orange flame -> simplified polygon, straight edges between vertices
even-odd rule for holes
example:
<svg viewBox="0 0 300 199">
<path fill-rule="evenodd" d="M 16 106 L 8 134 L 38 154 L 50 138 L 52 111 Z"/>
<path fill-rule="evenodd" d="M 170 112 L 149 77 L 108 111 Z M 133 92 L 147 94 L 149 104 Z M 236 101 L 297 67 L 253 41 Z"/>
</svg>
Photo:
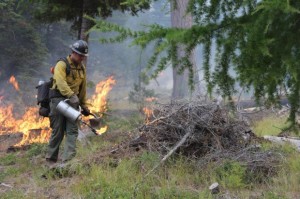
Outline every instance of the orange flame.
<svg viewBox="0 0 300 199">
<path fill-rule="evenodd" d="M 2 102 L 3 96 L 0 96 L 0 134 L 11 133 L 23 133 L 23 140 L 14 146 L 19 146 L 34 143 L 43 143 L 48 142 L 51 134 L 50 126 L 48 118 L 43 118 L 38 115 L 38 107 L 28 107 L 25 111 L 24 115 L 18 119 L 14 115 L 14 108 L 13 104 L 6 105 L 1 106 Z M 93 106 L 92 106 L 91 110 L 94 112 L 103 114 L 107 109 L 107 96 L 112 87 L 116 82 L 113 78 L 114 77 L 110 77 L 106 80 L 102 81 L 97 84 L 95 93 L 90 101 Z M 104 126 L 98 130 L 98 133 L 101 134 L 106 132 L 108 127 Z M 18 86 L 17 82 L 16 82 L 14 77 L 12 76 L 10 81 L 15 82 L 17 84 L 12 84 Z"/>
<path fill-rule="evenodd" d="M 115 85 L 116 84 L 116 80 L 115 80 L 112 75 L 105 80 L 100 82 L 96 85 L 95 93 L 92 97 L 91 100 L 87 101 L 91 104 L 92 104 L 91 111 L 97 113 L 102 117 L 103 115 L 107 110 L 107 98 L 108 94 L 111 90 L 114 84 Z M 104 133 L 106 132 L 108 127 L 107 126 L 103 126 L 98 132 L 100 134 Z"/>
<path fill-rule="evenodd" d="M 49 127 L 49 120 L 40 118 L 37 114 L 38 110 L 38 108 L 34 107 L 30 107 L 20 119 L 15 119 L 13 115 L 13 105 L 11 104 L 6 108 L 0 107 L 0 123 L 1 125 L 0 130 L 0 134 L 3 134 L 9 132 L 17 133 L 15 132 L 23 133 L 23 137 L 22 141 L 18 144 L 16 145 L 23 145 L 38 142 L 42 143 L 47 142 L 50 136 Z M 31 138 L 30 130 L 31 131 L 34 129 L 39 130 L 41 131 L 39 135 L 34 137 L 33 139 L 29 139 Z"/>
<path fill-rule="evenodd" d="M 14 87 L 17 91 L 19 91 L 19 87 L 18 83 L 15 78 L 14 76 L 11 76 L 9 80 L 9 81 Z"/>
<path fill-rule="evenodd" d="M 112 75 L 108 79 L 100 82 L 96 85 L 95 94 L 93 95 L 91 100 L 89 100 L 89 103 L 92 104 L 91 110 L 92 112 L 101 113 L 99 114 L 106 112 L 107 110 L 107 96 L 110 91 L 115 83 L 116 83 L 116 79 L 115 81 Z"/>
<path fill-rule="evenodd" d="M 155 97 L 148 97 L 150 98 L 145 98 L 145 101 L 148 102 L 152 102 L 157 101 L 157 98 Z"/>
<path fill-rule="evenodd" d="M 143 111 L 146 117 L 146 123 L 148 123 L 150 118 L 153 113 L 153 109 L 148 106 L 144 106 L 146 107 L 143 107 Z M 152 102 L 157 101 L 157 98 L 153 97 L 148 97 L 150 98 L 145 98 L 144 101 L 148 103 L 148 104 Z"/>
<path fill-rule="evenodd" d="M 149 122 L 149 119 L 153 112 L 153 110 L 147 107 L 145 107 L 144 106 L 143 111 L 146 117 L 146 122 Z"/>
</svg>

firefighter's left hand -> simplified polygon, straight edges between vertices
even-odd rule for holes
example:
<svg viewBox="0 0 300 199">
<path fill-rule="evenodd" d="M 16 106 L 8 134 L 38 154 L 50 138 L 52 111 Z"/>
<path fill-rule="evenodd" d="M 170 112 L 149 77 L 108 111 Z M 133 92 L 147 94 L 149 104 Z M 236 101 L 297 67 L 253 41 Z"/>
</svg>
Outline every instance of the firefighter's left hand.
<svg viewBox="0 0 300 199">
<path fill-rule="evenodd" d="M 90 114 L 90 110 L 86 107 L 82 107 L 82 109 L 81 113 L 85 116 L 89 116 Z"/>
</svg>

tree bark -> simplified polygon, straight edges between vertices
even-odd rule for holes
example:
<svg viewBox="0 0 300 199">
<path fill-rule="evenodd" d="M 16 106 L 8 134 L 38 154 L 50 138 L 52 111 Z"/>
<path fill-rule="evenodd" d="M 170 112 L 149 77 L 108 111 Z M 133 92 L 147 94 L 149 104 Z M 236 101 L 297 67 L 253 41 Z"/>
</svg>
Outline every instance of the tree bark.
<svg viewBox="0 0 300 199">
<path fill-rule="evenodd" d="M 89 36 L 90 35 L 86 33 L 92 26 L 93 25 L 91 20 L 88 19 L 83 16 L 88 13 L 86 12 L 90 5 L 89 6 L 89 1 L 87 0 L 83 0 L 83 9 L 81 25 L 80 30 L 80 39 L 85 40 L 87 42 L 88 42 Z"/>
<path fill-rule="evenodd" d="M 189 1 L 187 0 L 177 0 L 175 1 L 171 1 L 171 23 L 172 27 L 185 28 L 189 28 L 191 27 L 193 22 L 191 14 L 186 14 L 187 6 Z M 183 74 L 178 74 L 178 68 L 173 62 L 173 83 L 172 100 L 176 100 L 185 98 L 186 97 L 190 94 L 192 94 L 188 91 L 190 91 L 188 82 L 189 76 L 189 72 L 188 70 L 184 70 Z M 178 59 L 181 59 L 185 54 L 184 47 L 185 49 L 184 45 L 180 45 L 178 46 L 177 47 L 177 55 Z M 196 65 L 194 60 L 194 51 L 190 56 L 190 60 L 192 64 L 193 62 L 194 68 L 194 75 L 196 79 L 198 78 L 198 74 L 196 69 Z"/>
<path fill-rule="evenodd" d="M 88 13 L 87 12 L 90 6 L 90 1 L 88 0 L 82 0 L 82 12 L 80 20 L 81 23 L 79 28 L 78 39 L 80 39 L 86 41 L 88 43 L 89 38 L 89 34 L 86 33 L 93 25 L 92 21 L 88 19 L 87 19 L 83 16 Z M 85 67 L 87 64 L 87 57 L 84 61 Z"/>
</svg>

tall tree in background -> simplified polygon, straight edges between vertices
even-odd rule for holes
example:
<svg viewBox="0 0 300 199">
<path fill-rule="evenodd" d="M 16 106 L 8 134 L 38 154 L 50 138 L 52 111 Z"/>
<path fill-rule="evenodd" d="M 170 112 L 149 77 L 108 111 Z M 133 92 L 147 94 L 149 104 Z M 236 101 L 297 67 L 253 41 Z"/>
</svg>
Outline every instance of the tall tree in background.
<svg viewBox="0 0 300 199">
<path fill-rule="evenodd" d="M 19 1 L 11 0 L 3 0 L 0 4 L 0 46 L 1 50 L 0 57 L 0 80 L 6 80 L 12 75 L 17 75 L 22 73 L 22 77 L 29 77 L 38 73 L 39 69 L 38 69 L 43 63 L 46 53 L 46 49 L 42 42 L 40 37 L 38 33 L 29 21 L 24 17 L 25 13 L 20 10 L 17 5 Z"/>
<path fill-rule="evenodd" d="M 191 13 L 187 13 L 188 1 L 186 0 L 177 0 L 175 1 L 171 1 L 171 26 L 175 28 L 191 28 L 193 23 L 193 19 L 192 18 Z M 172 99 L 181 99 L 188 96 L 189 92 L 189 71 L 184 69 L 183 69 L 175 63 L 171 63 L 173 64 L 173 82 Z M 185 48 L 184 44 L 177 44 L 179 45 L 175 46 L 177 54 L 177 59 L 180 59 L 185 56 Z M 193 50 L 190 56 L 190 60 L 193 65 L 194 71 L 193 69 L 194 76 L 198 77 L 194 58 L 194 54 Z"/>
<path fill-rule="evenodd" d="M 181 62 L 189 71 L 193 71 L 191 62 L 189 60 L 190 52 L 198 45 L 202 45 L 204 50 L 203 59 L 203 70 L 209 94 L 217 87 L 220 89 L 222 95 L 229 98 L 234 94 L 238 85 L 252 92 L 258 102 L 261 98 L 266 104 L 277 103 L 283 93 L 287 96 L 291 104 L 291 109 L 290 120 L 295 122 L 295 115 L 300 106 L 300 68 L 299 64 L 300 50 L 299 30 L 300 24 L 299 17 L 300 4 L 299 0 L 280 1 L 258 0 L 241 0 L 229 1 L 217 0 L 213 1 L 203 0 L 189 0 L 188 10 L 193 16 L 194 24 L 190 29 L 178 28 L 168 28 L 157 25 L 151 25 L 147 31 L 133 32 L 125 28 L 117 27 L 113 25 L 102 22 L 98 22 L 106 32 L 109 29 L 120 33 L 116 40 L 110 39 L 110 41 L 119 41 L 128 37 L 134 37 L 134 44 L 144 47 L 150 43 L 155 42 L 156 46 L 154 54 L 149 61 L 149 68 L 155 68 L 151 77 L 156 77 L 160 71 L 164 70 L 170 60 L 175 60 L 175 62 Z M 178 61 L 174 45 L 183 43 L 186 47 L 184 57 Z M 167 55 L 159 57 L 163 52 L 167 52 Z M 190 75 L 189 80 L 193 80 L 193 76 Z M 214 61 L 214 66 L 210 65 Z"/>
<path fill-rule="evenodd" d="M 180 40 L 173 39 L 175 35 L 169 37 L 163 32 L 164 28 L 156 24 L 149 26 L 150 30 L 149 34 L 145 35 L 140 32 L 134 33 L 127 29 L 109 24 L 104 21 L 96 21 L 96 24 L 94 28 L 100 30 L 107 32 L 108 31 L 115 31 L 121 34 L 115 38 L 106 39 L 102 38 L 101 41 L 105 43 L 120 42 L 127 38 L 128 35 L 136 38 L 139 37 L 134 43 L 144 48 L 153 41 L 155 42 L 155 51 L 148 64 L 148 69 L 153 74 L 148 75 L 154 78 L 171 63 L 173 68 L 173 84 L 172 99 L 181 99 L 187 97 L 192 92 L 195 87 L 194 83 L 198 81 L 198 75 L 194 58 L 194 45 L 187 45 Z M 187 12 L 188 5 L 189 1 L 183 0 L 171 0 L 170 2 L 171 18 L 170 18 L 172 29 L 176 30 L 183 29 L 188 29 L 192 27 L 193 21 L 191 14 Z M 151 71 L 152 66 L 157 66 L 156 70 Z M 167 52 L 167 55 L 162 57 L 160 55 L 164 53 Z M 131 1 L 132 4 L 139 3 L 136 1 Z M 153 1 L 148 0 L 149 4 Z"/>
<path fill-rule="evenodd" d="M 75 0 L 71 1 L 67 0 L 30 0 L 33 2 L 38 4 L 39 8 L 35 10 L 35 14 L 36 18 L 42 21 L 47 23 L 51 23 L 56 22 L 61 20 L 72 21 L 72 27 L 77 33 L 77 39 L 82 39 L 88 42 L 89 36 L 87 32 L 94 25 L 92 21 L 86 18 L 85 16 L 105 18 L 112 15 L 112 10 L 119 10 L 123 12 L 126 11 L 130 11 L 134 15 L 141 10 L 145 9 L 149 9 L 150 6 L 147 2 L 143 3 L 128 5 L 125 0 L 109 0 L 111 1 L 103 0 Z M 87 62 L 87 59 L 84 61 Z"/>
<path fill-rule="evenodd" d="M 93 21 L 85 18 L 85 14 L 91 17 L 98 17 L 105 18 L 112 15 L 113 10 L 128 11 L 135 15 L 141 10 L 145 9 L 149 9 L 150 5 L 146 2 L 133 5 L 126 5 L 124 0 L 112 0 L 108 1 L 104 0 L 75 0 L 71 1 L 67 0 L 30 0 L 35 3 L 38 3 L 39 7 L 36 11 L 35 15 L 37 19 L 47 23 L 50 23 L 62 20 L 63 19 L 72 22 L 72 28 L 77 31 L 77 39 L 83 39 L 88 41 L 88 36 L 87 32 L 93 25 Z"/>
</svg>

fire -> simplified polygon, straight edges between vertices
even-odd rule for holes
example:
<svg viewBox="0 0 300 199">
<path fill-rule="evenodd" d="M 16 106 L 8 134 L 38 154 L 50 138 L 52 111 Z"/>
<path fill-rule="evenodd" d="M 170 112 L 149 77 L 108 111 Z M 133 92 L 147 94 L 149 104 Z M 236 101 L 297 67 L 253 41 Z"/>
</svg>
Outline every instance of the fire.
<svg viewBox="0 0 300 199">
<path fill-rule="evenodd" d="M 100 82 L 96 85 L 95 94 L 93 95 L 91 100 L 89 100 L 89 103 L 92 104 L 91 111 L 94 112 L 101 114 L 107 111 L 107 96 L 110 91 L 115 83 L 116 83 L 116 79 L 115 81 L 112 75 L 108 79 Z"/>
<path fill-rule="evenodd" d="M 157 101 L 157 98 L 155 97 L 148 97 L 150 98 L 146 98 L 145 101 L 148 102 L 152 102 Z"/>
<path fill-rule="evenodd" d="M 149 122 L 149 119 L 153 113 L 153 109 L 148 106 L 150 105 L 145 105 L 147 106 L 143 107 L 143 111 L 146 117 L 146 122 Z M 144 101 L 149 104 L 150 103 L 158 100 L 156 99 L 158 98 L 152 97 L 147 97 L 149 98 L 145 98 Z"/>
<path fill-rule="evenodd" d="M 47 142 L 50 136 L 49 127 L 49 121 L 50 120 L 41 118 L 37 115 L 38 111 L 38 108 L 34 107 L 29 107 L 26 111 L 22 118 L 18 119 L 15 118 L 13 112 L 13 105 L 11 104 L 6 107 L 0 107 L 0 123 L 1 125 L 0 130 L 0 134 L 3 134 L 9 132 L 19 132 L 23 133 L 23 138 L 21 142 L 16 145 L 23 145 L 38 142 L 42 143 Z M 41 131 L 39 135 L 31 139 L 31 132 L 32 130 L 36 130 Z"/>
<path fill-rule="evenodd" d="M 105 126 L 101 128 L 97 131 L 98 134 L 102 134 L 106 132 L 108 128 L 108 126 Z"/>
<path fill-rule="evenodd" d="M 146 117 L 146 122 L 149 122 L 149 119 L 153 112 L 153 110 L 147 107 L 145 107 L 144 106 L 143 111 Z"/>
<path fill-rule="evenodd" d="M 11 76 L 9 80 L 9 81 L 14 87 L 18 92 L 19 90 L 19 85 L 14 76 Z"/>
<path fill-rule="evenodd" d="M 4 105 L 3 101 L 3 96 L 0 96 L 0 135 L 6 133 L 23 133 L 23 140 L 15 146 L 19 146 L 34 143 L 44 143 L 48 142 L 51 134 L 50 124 L 48 118 L 43 118 L 38 115 L 38 107 L 27 107 L 24 114 L 18 119 L 14 114 L 14 105 L 12 104 Z M 107 111 L 107 96 L 113 86 L 116 82 L 113 77 L 109 77 L 108 79 L 100 82 L 96 85 L 96 89 L 94 94 L 89 102 L 92 106 L 90 111 L 97 113 L 101 116 Z M 16 80 L 13 75 L 8 82 L 13 84 L 17 91 L 19 88 Z M 100 134 L 105 133 L 109 127 L 105 126 L 96 131 Z"/>
<path fill-rule="evenodd" d="M 115 80 L 112 75 L 105 80 L 100 82 L 96 85 L 95 93 L 89 101 L 90 104 L 92 104 L 91 111 L 97 113 L 102 117 L 105 112 L 107 111 L 107 98 L 108 94 L 111 90 L 113 86 L 114 85 L 116 84 L 116 80 Z M 100 129 L 98 133 L 100 134 L 105 133 L 108 127 L 106 126 L 105 126 L 101 128 Z"/>
<path fill-rule="evenodd" d="M 20 119 L 19 128 L 22 129 L 23 134 L 23 138 L 21 142 L 17 145 L 21 145 L 39 142 L 40 143 L 44 143 L 48 141 L 50 137 L 49 121 L 50 120 L 46 118 L 42 118 L 37 115 L 38 109 L 39 108 L 33 107 L 29 107 L 26 111 L 22 118 Z M 36 130 L 41 133 L 37 136 L 31 138 L 33 129 L 34 130 Z"/>
<path fill-rule="evenodd" d="M 16 127 L 15 123 L 16 124 L 15 120 L 13 116 L 13 105 L 8 105 L 8 106 L 4 108 L 0 108 L 0 123 L 1 125 L 0 130 L 0 135 L 4 133 L 2 132 L 9 131 L 13 131 Z"/>
</svg>

